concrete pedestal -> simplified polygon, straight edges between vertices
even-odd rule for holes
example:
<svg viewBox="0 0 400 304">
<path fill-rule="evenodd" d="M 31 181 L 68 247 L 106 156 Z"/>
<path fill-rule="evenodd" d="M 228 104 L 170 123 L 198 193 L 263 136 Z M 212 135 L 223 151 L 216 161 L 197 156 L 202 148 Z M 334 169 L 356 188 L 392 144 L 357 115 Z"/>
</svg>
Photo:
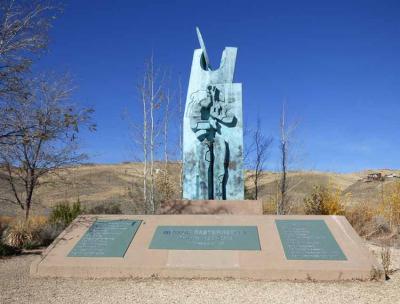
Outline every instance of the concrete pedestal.
<svg viewBox="0 0 400 304">
<path fill-rule="evenodd" d="M 240 278 L 270 280 L 369 280 L 373 275 L 381 278 L 382 268 L 364 245 L 362 240 L 343 216 L 278 216 L 256 215 L 115 215 L 89 216 L 78 217 L 31 266 L 30 272 L 32 276 L 53 277 L 111 278 L 148 278 L 152 277 L 195 278 Z M 241 227 L 246 226 L 256 227 L 260 247 L 255 250 L 193 250 L 149 249 L 158 227 L 172 227 L 194 226 L 205 227 Z M 322 260 L 291 259 L 282 239 L 282 231 L 278 231 L 278 223 L 280 221 L 319 221 L 329 230 L 345 258 Z M 129 219 L 142 222 L 123 257 L 72 257 L 68 255 L 93 223 L 98 219 L 107 220 Z M 317 246 L 311 246 L 310 253 L 314 256 L 320 256 Z M 285 244 L 291 251 L 291 243 L 286 240 Z M 295 233 L 302 233 L 301 229 Z M 318 230 L 316 235 L 318 244 Z"/>
</svg>

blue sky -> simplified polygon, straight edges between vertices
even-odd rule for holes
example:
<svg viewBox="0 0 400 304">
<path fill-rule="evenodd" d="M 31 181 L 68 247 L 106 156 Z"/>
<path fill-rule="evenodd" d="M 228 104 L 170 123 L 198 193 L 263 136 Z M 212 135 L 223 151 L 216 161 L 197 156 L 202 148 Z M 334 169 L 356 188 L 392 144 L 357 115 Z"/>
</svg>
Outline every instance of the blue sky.
<svg viewBox="0 0 400 304">
<path fill-rule="evenodd" d="M 153 51 L 157 64 L 170 70 L 172 75 L 181 77 L 185 95 L 194 48 L 199 48 L 194 26 L 199 25 L 206 43 L 212 65 L 217 66 L 224 46 L 238 46 L 235 82 L 243 82 L 244 123 L 251 128 L 259 112 L 264 133 L 277 139 L 280 112 L 283 100 L 286 100 L 290 120 L 298 122 L 295 140 L 294 168 L 345 172 L 362 170 L 368 168 L 400 168 L 400 141 L 399 137 L 400 115 L 400 1 L 203 1 L 100 1 L 81 1 L 66 2 L 64 13 L 57 19 L 51 32 L 50 50 L 39 62 L 39 68 L 72 73 L 78 87 L 74 96 L 81 104 L 95 107 L 96 112 L 94 119 L 98 126 L 97 133 L 82 133 L 82 147 L 93 162 L 109 163 L 133 160 L 135 156 L 132 146 L 128 124 L 122 117 L 127 108 L 135 119 L 139 119 L 140 110 L 136 102 L 136 86 L 141 75 L 144 61 Z M 274 142 L 268 166 L 272 170 L 278 167 L 277 141 Z"/>
</svg>

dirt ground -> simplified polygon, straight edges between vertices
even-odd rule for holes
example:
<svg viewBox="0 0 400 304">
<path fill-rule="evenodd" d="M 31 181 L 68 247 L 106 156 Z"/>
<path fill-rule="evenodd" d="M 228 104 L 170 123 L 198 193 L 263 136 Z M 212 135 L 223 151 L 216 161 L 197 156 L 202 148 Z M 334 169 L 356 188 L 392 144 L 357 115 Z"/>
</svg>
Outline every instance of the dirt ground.
<svg viewBox="0 0 400 304">
<path fill-rule="evenodd" d="M 34 255 L 24 255 L 0 260 L 0 303 L 144 303 L 180 303 L 214 303 L 223 304 L 250 303 L 255 304 L 264 303 L 355 303 L 359 304 L 384 303 L 400 304 L 400 272 L 398 271 L 392 275 L 390 280 L 383 282 L 333 282 L 329 283 L 311 282 L 270 282 L 247 280 L 202 280 L 152 279 L 140 280 L 134 279 L 118 280 L 112 279 L 104 280 L 46 279 L 30 278 L 29 273 L 29 264 L 37 257 Z M 393 268 L 400 268 L 400 250 L 393 250 Z M 378 255 L 379 247 L 370 246 Z"/>
</svg>

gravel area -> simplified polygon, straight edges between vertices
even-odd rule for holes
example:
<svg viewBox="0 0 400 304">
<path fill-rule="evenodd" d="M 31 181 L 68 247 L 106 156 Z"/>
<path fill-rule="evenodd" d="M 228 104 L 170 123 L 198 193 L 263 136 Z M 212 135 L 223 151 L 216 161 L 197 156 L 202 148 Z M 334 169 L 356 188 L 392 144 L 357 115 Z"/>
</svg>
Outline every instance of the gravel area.
<svg viewBox="0 0 400 304">
<path fill-rule="evenodd" d="M 110 280 L 42 279 L 29 277 L 29 265 L 36 256 L 32 255 L 24 255 L 6 259 L 0 259 L 0 303 L 150 303 L 154 304 L 159 303 L 216 303 L 221 304 L 250 303 L 254 304 L 263 303 L 326 303 L 360 303 L 400 303 L 400 272 L 395 272 L 387 282 L 343 282 L 325 283 L 305 282 L 301 283 L 287 282 L 269 282 L 245 280 L 181 280 L 173 279 L 163 280 L 159 279 L 133 280 Z M 399 251 L 395 250 L 395 256 L 394 267 L 399 268 Z"/>
</svg>

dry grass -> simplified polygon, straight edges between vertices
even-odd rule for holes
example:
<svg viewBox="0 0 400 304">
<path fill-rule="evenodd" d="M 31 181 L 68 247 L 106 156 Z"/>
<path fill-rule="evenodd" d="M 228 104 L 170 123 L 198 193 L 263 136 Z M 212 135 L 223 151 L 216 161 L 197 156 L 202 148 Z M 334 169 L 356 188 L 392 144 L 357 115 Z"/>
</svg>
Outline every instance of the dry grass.
<svg viewBox="0 0 400 304">
<path fill-rule="evenodd" d="M 345 215 L 348 221 L 358 233 L 361 236 L 365 237 L 369 235 L 374 229 L 374 217 L 377 213 L 377 209 L 365 204 L 358 204 L 348 207 L 345 211 Z"/>
<path fill-rule="evenodd" d="M 263 200 L 263 214 L 276 214 L 277 207 L 276 200 L 271 200 L 267 201 Z"/>
<path fill-rule="evenodd" d="M 123 213 L 142 213 L 144 209 L 142 198 L 142 185 L 141 176 L 143 167 L 141 163 L 124 163 L 109 165 L 84 165 L 66 170 L 61 172 L 62 179 L 47 179 L 49 183 L 38 190 L 33 207 L 33 213 L 40 214 L 49 214 L 51 207 L 63 202 L 74 202 L 79 199 L 85 209 L 91 209 L 98 205 L 119 204 Z M 333 183 L 342 193 L 352 196 L 347 204 L 367 203 L 374 206 L 380 202 L 380 182 L 365 183 L 359 180 L 369 172 L 339 174 L 338 173 L 306 171 L 289 172 L 288 179 L 291 203 L 294 207 L 291 213 L 303 212 L 302 207 L 304 197 L 310 194 L 315 185 L 326 186 Z M 273 204 L 269 203 L 276 199 L 277 182 L 280 177 L 278 173 L 267 172 L 260 181 L 260 197 L 265 203 L 265 211 L 271 214 Z M 168 196 L 179 198 L 178 188 L 179 178 L 179 163 L 169 163 L 168 188 L 174 190 Z M 15 215 L 21 212 L 16 205 L 0 204 L 0 215 Z M 0 171 L 0 192 L 7 192 L 10 196 L 10 191 L 1 179 Z M 160 163 L 156 165 L 156 172 L 161 175 L 164 164 Z M 384 173 L 399 173 L 396 171 L 384 171 Z M 251 183 L 245 185 L 251 190 Z"/>
<path fill-rule="evenodd" d="M 13 220 L 14 218 L 15 217 L 7 216 L 0 216 L 0 246 L 2 242 L 1 238 L 3 233 L 3 232 Z"/>
<path fill-rule="evenodd" d="M 40 243 L 40 231 L 44 228 L 47 223 L 47 217 L 43 216 L 31 216 L 27 222 L 25 219 L 17 218 L 10 222 L 7 228 L 3 233 L 2 241 L 5 244 L 12 247 L 19 248 L 32 245 L 36 243 Z"/>
<path fill-rule="evenodd" d="M 0 236 L 3 229 L 5 229 L 14 219 L 14 217 L 10 216 L 0 216 Z"/>
</svg>

